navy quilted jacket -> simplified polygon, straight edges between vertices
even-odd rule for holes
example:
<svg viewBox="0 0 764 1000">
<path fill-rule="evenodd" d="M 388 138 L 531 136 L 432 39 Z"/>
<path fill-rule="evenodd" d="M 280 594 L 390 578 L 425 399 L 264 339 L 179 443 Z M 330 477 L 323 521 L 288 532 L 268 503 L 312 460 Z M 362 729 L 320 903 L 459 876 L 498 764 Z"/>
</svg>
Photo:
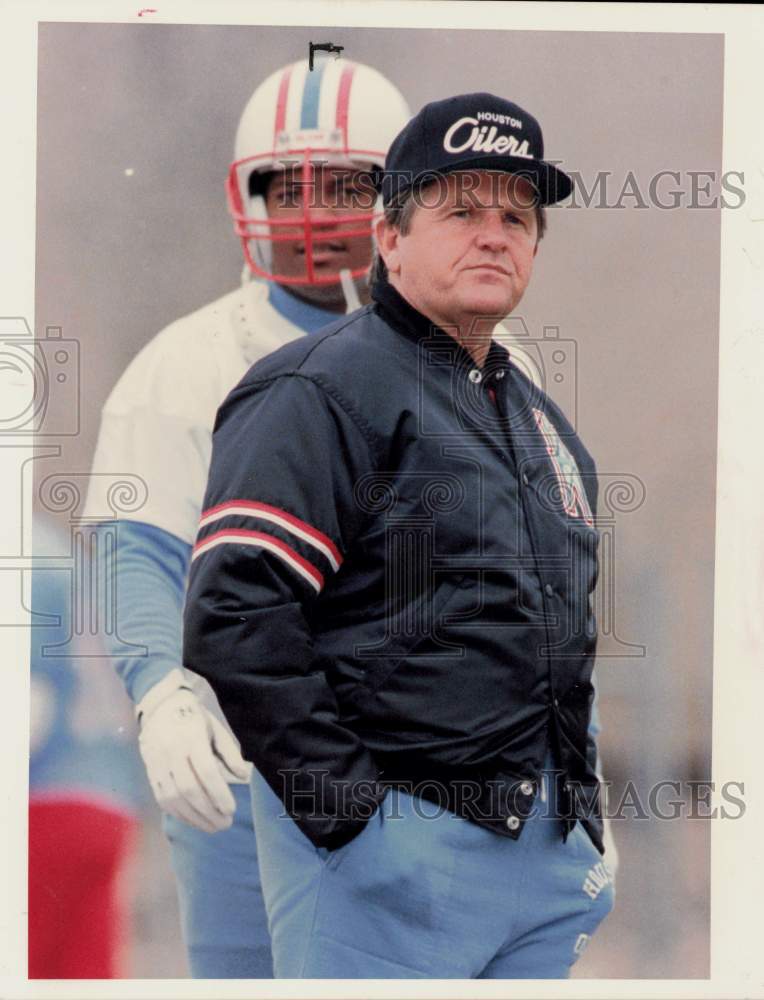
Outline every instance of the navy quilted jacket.
<svg viewBox="0 0 764 1000">
<path fill-rule="evenodd" d="M 594 741 L 588 733 L 596 636 L 591 600 L 597 577 L 596 480 L 593 461 L 563 414 L 525 375 L 495 340 L 481 370 L 452 337 L 433 326 L 386 283 L 374 287 L 374 303 L 307 337 L 297 339 L 253 366 L 220 408 L 215 429 L 210 477 L 191 571 L 185 615 L 184 664 L 209 680 L 243 749 L 315 845 L 337 848 L 359 832 L 391 782 L 414 782 L 414 791 L 510 837 L 519 837 L 538 790 L 539 774 L 550 751 L 560 771 L 558 803 L 565 803 L 564 836 L 579 818 L 602 851 Z"/>
</svg>

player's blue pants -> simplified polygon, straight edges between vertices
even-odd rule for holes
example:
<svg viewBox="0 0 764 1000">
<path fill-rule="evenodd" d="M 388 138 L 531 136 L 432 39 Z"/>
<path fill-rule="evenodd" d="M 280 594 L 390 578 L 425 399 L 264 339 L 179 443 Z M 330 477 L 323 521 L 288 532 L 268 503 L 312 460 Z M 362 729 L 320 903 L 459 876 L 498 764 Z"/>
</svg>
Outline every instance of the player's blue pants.
<svg viewBox="0 0 764 1000">
<path fill-rule="evenodd" d="M 253 803 L 263 889 L 271 924 L 275 976 L 282 978 L 565 978 L 588 940 L 614 904 L 613 882 L 592 871 L 603 860 L 579 823 L 563 844 L 559 821 L 539 817 L 528 821 L 518 841 L 500 836 L 399 790 L 390 790 L 378 811 L 356 840 L 332 853 L 315 848 L 284 813 L 281 803 L 259 775 L 253 775 Z"/>
<path fill-rule="evenodd" d="M 182 932 L 193 978 L 269 978 L 273 976 L 270 943 L 259 875 L 250 801 L 250 790 L 248 785 L 230 785 L 236 801 L 236 811 L 233 824 L 228 830 L 212 834 L 204 833 L 170 816 L 164 815 L 164 828 L 170 844 L 179 897 Z"/>
</svg>

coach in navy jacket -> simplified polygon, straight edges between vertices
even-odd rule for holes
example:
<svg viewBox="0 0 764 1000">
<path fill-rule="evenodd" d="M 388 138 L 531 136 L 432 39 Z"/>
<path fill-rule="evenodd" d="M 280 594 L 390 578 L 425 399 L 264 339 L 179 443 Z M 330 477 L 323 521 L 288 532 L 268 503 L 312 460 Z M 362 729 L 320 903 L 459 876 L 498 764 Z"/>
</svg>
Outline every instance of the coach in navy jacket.
<svg viewBox="0 0 764 1000">
<path fill-rule="evenodd" d="M 184 664 L 209 679 L 243 750 L 311 843 L 334 852 L 361 834 L 391 785 L 402 782 L 502 838 L 522 839 L 545 762 L 552 759 L 560 773 L 556 797 L 561 843 L 580 820 L 598 851 L 603 851 L 597 805 L 596 748 L 589 732 L 596 635 L 591 599 L 597 578 L 596 481 L 593 461 L 564 415 L 490 336 L 497 321 L 516 305 L 527 283 L 544 217 L 538 205 L 561 199 L 571 190 L 568 177 L 544 162 L 540 130 L 528 112 L 490 95 L 477 94 L 428 105 L 391 148 L 385 179 L 386 218 L 377 231 L 381 259 L 369 306 L 281 349 L 253 367 L 219 410 L 205 508 L 194 553 L 185 616 Z M 514 123 L 512 144 L 480 125 L 479 108 Z"/>
</svg>

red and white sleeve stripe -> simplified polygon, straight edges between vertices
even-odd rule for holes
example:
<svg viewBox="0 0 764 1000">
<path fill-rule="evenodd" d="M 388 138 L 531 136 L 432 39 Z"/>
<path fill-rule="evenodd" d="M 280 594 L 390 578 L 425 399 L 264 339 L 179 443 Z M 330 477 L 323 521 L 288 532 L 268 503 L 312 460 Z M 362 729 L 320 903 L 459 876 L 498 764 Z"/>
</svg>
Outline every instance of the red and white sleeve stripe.
<svg viewBox="0 0 764 1000">
<path fill-rule="evenodd" d="M 211 549 L 224 544 L 249 545 L 267 550 L 280 559 L 305 580 L 319 593 L 323 588 L 325 580 L 323 574 L 315 562 L 303 555 L 281 539 L 266 533 L 269 525 L 277 527 L 300 543 L 321 554 L 336 573 L 343 561 L 341 553 L 329 537 L 312 526 L 287 512 L 268 504 L 247 500 L 232 500 L 204 511 L 200 521 L 200 530 L 225 518 L 250 519 L 258 521 L 264 530 L 236 527 L 227 527 L 199 538 L 193 550 L 192 561 Z"/>
</svg>

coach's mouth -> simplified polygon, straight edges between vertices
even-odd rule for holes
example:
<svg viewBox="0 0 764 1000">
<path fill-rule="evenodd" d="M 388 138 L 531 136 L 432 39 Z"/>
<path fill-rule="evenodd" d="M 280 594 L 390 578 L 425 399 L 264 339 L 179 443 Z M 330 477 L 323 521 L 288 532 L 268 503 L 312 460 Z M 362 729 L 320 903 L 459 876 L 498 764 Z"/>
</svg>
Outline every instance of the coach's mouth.
<svg viewBox="0 0 764 1000">
<path fill-rule="evenodd" d="M 472 265 L 464 269 L 467 270 L 486 270 L 495 272 L 508 277 L 511 277 L 511 273 L 505 268 L 499 265 L 488 263 L 482 263 L 480 264 Z"/>
</svg>

